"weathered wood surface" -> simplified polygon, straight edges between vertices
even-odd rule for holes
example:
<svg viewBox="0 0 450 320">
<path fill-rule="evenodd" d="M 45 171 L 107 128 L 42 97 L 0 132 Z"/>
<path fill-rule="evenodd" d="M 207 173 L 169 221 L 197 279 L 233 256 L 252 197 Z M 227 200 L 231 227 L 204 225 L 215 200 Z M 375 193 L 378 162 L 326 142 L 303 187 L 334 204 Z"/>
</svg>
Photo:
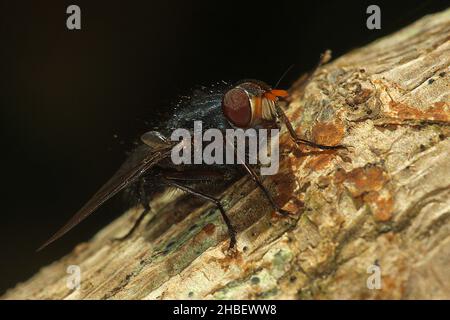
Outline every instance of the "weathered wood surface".
<svg viewBox="0 0 450 320">
<path fill-rule="evenodd" d="M 153 202 L 155 220 L 150 224 L 144 224 L 132 239 L 118 244 L 109 240 L 127 231 L 137 214 L 137 210 L 131 210 L 98 233 L 91 241 L 79 245 L 67 256 L 44 268 L 29 280 L 8 291 L 2 298 L 49 299 L 232 299 L 376 298 L 383 299 L 450 298 L 450 168 L 449 111 L 450 10 L 425 17 L 407 28 L 360 49 L 353 51 L 322 67 L 301 97 L 298 86 L 291 89 L 292 97 L 287 113 L 303 136 L 324 144 L 342 143 L 353 147 L 348 150 L 302 155 L 285 133 L 280 141 L 283 153 L 280 174 L 265 179 L 264 183 L 277 195 L 276 200 L 294 214 L 288 218 L 281 218 L 273 214 L 261 193 L 248 178 L 241 179 L 224 193 L 222 200 L 238 231 L 238 252 L 232 256 L 225 254 L 228 243 L 225 228 L 218 211 L 208 204 L 193 206 L 179 196 L 180 200 L 169 204 L 164 196 Z M 81 269 L 81 286 L 79 290 L 71 290 L 66 287 L 68 265 L 78 265 Z M 379 264 L 381 272 L 381 290 L 367 288 L 368 267 Z"/>
</svg>

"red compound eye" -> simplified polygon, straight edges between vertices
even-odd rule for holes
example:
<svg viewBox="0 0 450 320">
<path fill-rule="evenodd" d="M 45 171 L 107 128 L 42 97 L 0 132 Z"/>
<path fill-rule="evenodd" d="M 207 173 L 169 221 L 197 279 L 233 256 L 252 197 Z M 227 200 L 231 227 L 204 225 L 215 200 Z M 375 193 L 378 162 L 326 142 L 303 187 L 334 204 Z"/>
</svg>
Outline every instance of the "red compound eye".
<svg viewBox="0 0 450 320">
<path fill-rule="evenodd" d="M 247 94 L 243 89 L 235 88 L 228 91 L 224 96 L 222 103 L 222 110 L 226 118 L 233 124 L 237 127 L 244 128 L 248 126 L 251 120 L 251 115 L 252 115 L 250 102 L 249 98 Z"/>
</svg>

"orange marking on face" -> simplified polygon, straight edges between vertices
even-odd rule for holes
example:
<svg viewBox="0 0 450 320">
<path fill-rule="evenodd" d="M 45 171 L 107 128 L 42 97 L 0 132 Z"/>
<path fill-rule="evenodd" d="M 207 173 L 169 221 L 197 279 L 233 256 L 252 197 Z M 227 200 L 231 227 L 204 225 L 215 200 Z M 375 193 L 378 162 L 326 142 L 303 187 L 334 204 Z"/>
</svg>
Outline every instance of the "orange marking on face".
<svg viewBox="0 0 450 320">
<path fill-rule="evenodd" d="M 262 115 L 262 98 L 258 96 L 257 96 L 253 98 L 254 100 L 254 104 L 253 117 L 251 118 L 256 119 L 261 119 Z"/>
<path fill-rule="evenodd" d="M 289 93 L 285 90 L 278 89 L 274 89 L 270 91 L 272 94 L 278 97 L 285 97 L 289 95 Z"/>
<path fill-rule="evenodd" d="M 264 95 L 267 99 L 274 101 L 278 100 L 277 99 L 277 97 L 271 92 L 265 92 Z"/>
</svg>

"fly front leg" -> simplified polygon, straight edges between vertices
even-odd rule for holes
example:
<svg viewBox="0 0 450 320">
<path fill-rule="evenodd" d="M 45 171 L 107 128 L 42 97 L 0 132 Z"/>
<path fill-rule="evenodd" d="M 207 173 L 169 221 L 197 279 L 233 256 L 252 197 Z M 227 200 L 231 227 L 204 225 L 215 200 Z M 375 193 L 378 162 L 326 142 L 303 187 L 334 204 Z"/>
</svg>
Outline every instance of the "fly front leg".
<svg viewBox="0 0 450 320">
<path fill-rule="evenodd" d="M 291 137 L 297 145 L 301 144 L 321 149 L 327 150 L 346 149 L 346 147 L 342 145 L 331 146 L 319 144 L 303 139 L 298 136 L 288 118 L 280 106 L 275 102 L 276 116 L 285 124 Z M 306 87 L 311 81 L 320 67 L 330 61 L 331 57 L 331 50 L 326 50 L 320 57 L 319 61 L 314 69 L 303 79 L 299 85 L 300 87 L 301 96 L 303 96 L 304 91 Z"/>
<path fill-rule="evenodd" d="M 319 144 L 303 139 L 298 136 L 289 120 L 284 112 L 278 104 L 275 104 L 276 112 L 279 119 L 281 119 L 286 126 L 291 137 L 297 145 L 301 144 L 317 148 L 326 150 L 347 149 L 347 147 L 343 145 L 339 145 L 331 146 Z"/>
</svg>

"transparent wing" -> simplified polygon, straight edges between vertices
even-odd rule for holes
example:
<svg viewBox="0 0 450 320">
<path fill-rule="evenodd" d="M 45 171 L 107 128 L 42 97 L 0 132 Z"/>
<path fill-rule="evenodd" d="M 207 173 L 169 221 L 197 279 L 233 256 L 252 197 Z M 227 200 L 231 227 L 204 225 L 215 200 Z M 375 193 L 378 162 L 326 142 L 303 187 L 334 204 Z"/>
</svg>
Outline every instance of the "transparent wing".
<svg viewBox="0 0 450 320">
<path fill-rule="evenodd" d="M 144 133 L 141 137 L 141 141 L 148 146 L 155 150 L 158 150 L 165 147 L 166 146 L 170 143 L 166 137 L 159 132 L 157 131 L 151 131 Z"/>
<path fill-rule="evenodd" d="M 48 240 L 36 251 L 39 251 L 48 245 L 61 237 L 87 217 L 106 201 L 134 182 L 148 170 L 170 154 L 170 150 L 172 146 L 167 140 L 165 144 L 161 143 L 157 146 L 151 147 L 147 145 L 141 145 L 136 149 L 119 169 L 94 195 L 72 218 Z"/>
</svg>

